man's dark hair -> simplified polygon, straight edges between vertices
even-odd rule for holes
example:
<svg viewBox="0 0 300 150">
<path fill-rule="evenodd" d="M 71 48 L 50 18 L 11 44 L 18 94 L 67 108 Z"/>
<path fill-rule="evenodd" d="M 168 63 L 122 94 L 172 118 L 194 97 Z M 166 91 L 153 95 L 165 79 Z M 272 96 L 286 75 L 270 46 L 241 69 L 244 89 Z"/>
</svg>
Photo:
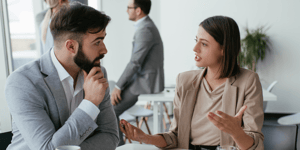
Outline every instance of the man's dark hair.
<svg viewBox="0 0 300 150">
<path fill-rule="evenodd" d="M 240 71 L 240 68 L 237 62 L 237 58 L 240 51 L 241 51 L 240 38 L 240 34 L 239 29 L 237 24 L 232 18 L 223 16 L 215 16 L 208 18 L 201 22 L 200 25 L 201 26 L 219 43 L 223 50 L 222 65 L 220 69 L 221 73 L 219 78 L 223 78 L 230 77 L 237 75 Z"/>
<path fill-rule="evenodd" d="M 151 0 L 134 0 L 134 3 L 135 7 L 140 7 L 143 12 L 147 15 L 150 13 L 151 5 Z"/>
<path fill-rule="evenodd" d="M 82 42 L 82 36 L 87 33 L 95 34 L 101 31 L 106 29 L 106 27 L 110 21 L 110 17 L 89 6 L 82 4 L 78 2 L 73 2 L 68 5 L 63 5 L 61 9 L 56 13 L 52 19 L 50 26 L 51 31 L 54 41 L 54 43 L 57 47 L 56 42 L 57 44 L 61 41 L 63 41 L 67 39 L 71 39 L 75 40 L 80 43 Z"/>
</svg>

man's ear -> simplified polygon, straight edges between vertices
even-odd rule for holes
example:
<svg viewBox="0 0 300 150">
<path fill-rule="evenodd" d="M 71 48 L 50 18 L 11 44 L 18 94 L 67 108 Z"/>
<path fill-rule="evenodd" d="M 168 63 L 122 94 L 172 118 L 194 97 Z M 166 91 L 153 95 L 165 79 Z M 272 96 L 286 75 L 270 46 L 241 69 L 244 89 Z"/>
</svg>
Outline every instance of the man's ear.
<svg viewBox="0 0 300 150">
<path fill-rule="evenodd" d="M 73 54 L 77 54 L 76 53 L 78 49 L 78 42 L 74 40 L 70 39 L 68 39 L 65 43 L 65 45 L 64 45 L 69 52 Z"/>
<path fill-rule="evenodd" d="M 142 13 L 142 11 L 140 7 L 138 7 L 137 6 L 136 11 L 137 16 L 141 15 Z"/>
</svg>

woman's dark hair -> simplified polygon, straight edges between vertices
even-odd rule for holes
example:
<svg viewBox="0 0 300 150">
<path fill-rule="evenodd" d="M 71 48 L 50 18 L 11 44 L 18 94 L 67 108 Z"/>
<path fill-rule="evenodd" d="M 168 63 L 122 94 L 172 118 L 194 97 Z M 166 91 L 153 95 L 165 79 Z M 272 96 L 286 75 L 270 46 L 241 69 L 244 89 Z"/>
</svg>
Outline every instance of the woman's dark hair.
<svg viewBox="0 0 300 150">
<path fill-rule="evenodd" d="M 147 15 L 150 13 L 151 5 L 151 0 L 134 0 L 134 3 L 135 7 L 140 7 L 143 12 Z"/>
<path fill-rule="evenodd" d="M 223 16 L 215 16 L 208 18 L 201 22 L 199 26 L 202 26 L 205 30 L 207 32 L 219 43 L 223 50 L 222 65 L 220 69 L 221 74 L 219 78 L 223 78 L 230 77 L 237 75 L 240 71 L 240 68 L 237 62 L 237 58 L 239 53 L 241 49 L 240 40 L 240 34 L 239 29 L 237 24 L 232 18 Z"/>
<path fill-rule="evenodd" d="M 82 4 L 78 2 L 73 2 L 69 4 L 71 5 L 63 5 L 61 9 L 56 13 L 52 19 L 50 26 L 51 31 L 54 41 L 54 43 L 68 39 L 73 39 L 80 43 L 81 43 L 82 39 L 82 36 L 87 33 L 95 34 L 101 31 L 106 29 L 106 27 L 110 21 L 110 17 L 89 6 Z"/>
</svg>

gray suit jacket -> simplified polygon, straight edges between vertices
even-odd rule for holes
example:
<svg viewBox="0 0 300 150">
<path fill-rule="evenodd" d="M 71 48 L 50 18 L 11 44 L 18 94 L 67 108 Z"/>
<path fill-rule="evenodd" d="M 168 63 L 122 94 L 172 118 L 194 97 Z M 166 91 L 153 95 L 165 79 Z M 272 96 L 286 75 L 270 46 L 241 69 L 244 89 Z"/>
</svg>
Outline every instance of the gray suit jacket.
<svg viewBox="0 0 300 150">
<path fill-rule="evenodd" d="M 25 65 L 12 73 L 7 80 L 5 92 L 6 99 L 13 119 L 12 128 L 13 137 L 12 141 L 7 150 L 52 150 L 61 145 L 79 145 L 82 150 L 110 150 L 115 149 L 119 142 L 117 126 L 117 121 L 110 99 L 108 87 L 103 101 L 99 106 L 100 112 L 95 121 L 86 113 L 78 107 L 69 117 L 69 111 L 65 94 L 57 72 L 51 60 L 50 51 L 47 52 L 47 53 L 37 60 Z M 102 66 L 102 70 L 106 77 L 106 71 Z"/>
<path fill-rule="evenodd" d="M 140 24 L 138 28 L 135 33 L 134 38 L 132 55 L 130 61 L 127 66 L 117 83 L 117 85 L 122 90 L 128 86 L 129 86 L 131 92 L 137 95 L 142 94 L 146 94 L 157 93 L 163 91 L 164 87 L 164 70 L 163 63 L 164 59 L 163 44 L 158 30 L 152 20 L 147 16 Z"/>
</svg>

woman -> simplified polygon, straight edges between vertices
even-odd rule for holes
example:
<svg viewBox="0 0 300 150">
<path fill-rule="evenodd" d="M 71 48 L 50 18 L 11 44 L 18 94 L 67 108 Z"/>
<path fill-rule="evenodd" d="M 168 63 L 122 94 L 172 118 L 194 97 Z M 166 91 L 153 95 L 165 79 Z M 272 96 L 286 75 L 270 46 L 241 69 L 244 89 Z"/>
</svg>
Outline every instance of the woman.
<svg viewBox="0 0 300 150">
<path fill-rule="evenodd" d="M 124 126 L 121 131 L 126 134 L 127 138 L 164 148 L 170 148 L 215 149 L 219 145 L 227 145 L 236 146 L 243 150 L 250 149 L 263 150 L 263 135 L 261 131 L 263 123 L 263 103 L 262 90 L 258 75 L 251 71 L 239 67 L 237 63 L 237 57 L 240 51 L 240 36 L 239 29 L 235 21 L 229 17 L 219 16 L 214 16 L 207 19 L 200 23 L 196 38 L 196 44 L 194 48 L 196 65 L 199 67 L 206 67 L 204 69 L 185 72 L 178 75 L 176 83 L 176 92 L 174 100 L 174 117 L 169 132 L 156 135 L 148 135 L 139 129 L 131 125 L 122 119 L 119 126 Z"/>
<path fill-rule="evenodd" d="M 45 1 L 49 6 L 50 7 L 47 11 L 43 20 L 43 21 L 40 26 L 40 51 L 41 55 L 48 51 L 49 50 L 54 46 L 54 41 L 51 32 L 50 28 L 50 24 L 52 16 L 54 16 L 55 13 L 58 12 L 62 5 L 68 5 L 68 0 L 45 0 Z"/>
</svg>

